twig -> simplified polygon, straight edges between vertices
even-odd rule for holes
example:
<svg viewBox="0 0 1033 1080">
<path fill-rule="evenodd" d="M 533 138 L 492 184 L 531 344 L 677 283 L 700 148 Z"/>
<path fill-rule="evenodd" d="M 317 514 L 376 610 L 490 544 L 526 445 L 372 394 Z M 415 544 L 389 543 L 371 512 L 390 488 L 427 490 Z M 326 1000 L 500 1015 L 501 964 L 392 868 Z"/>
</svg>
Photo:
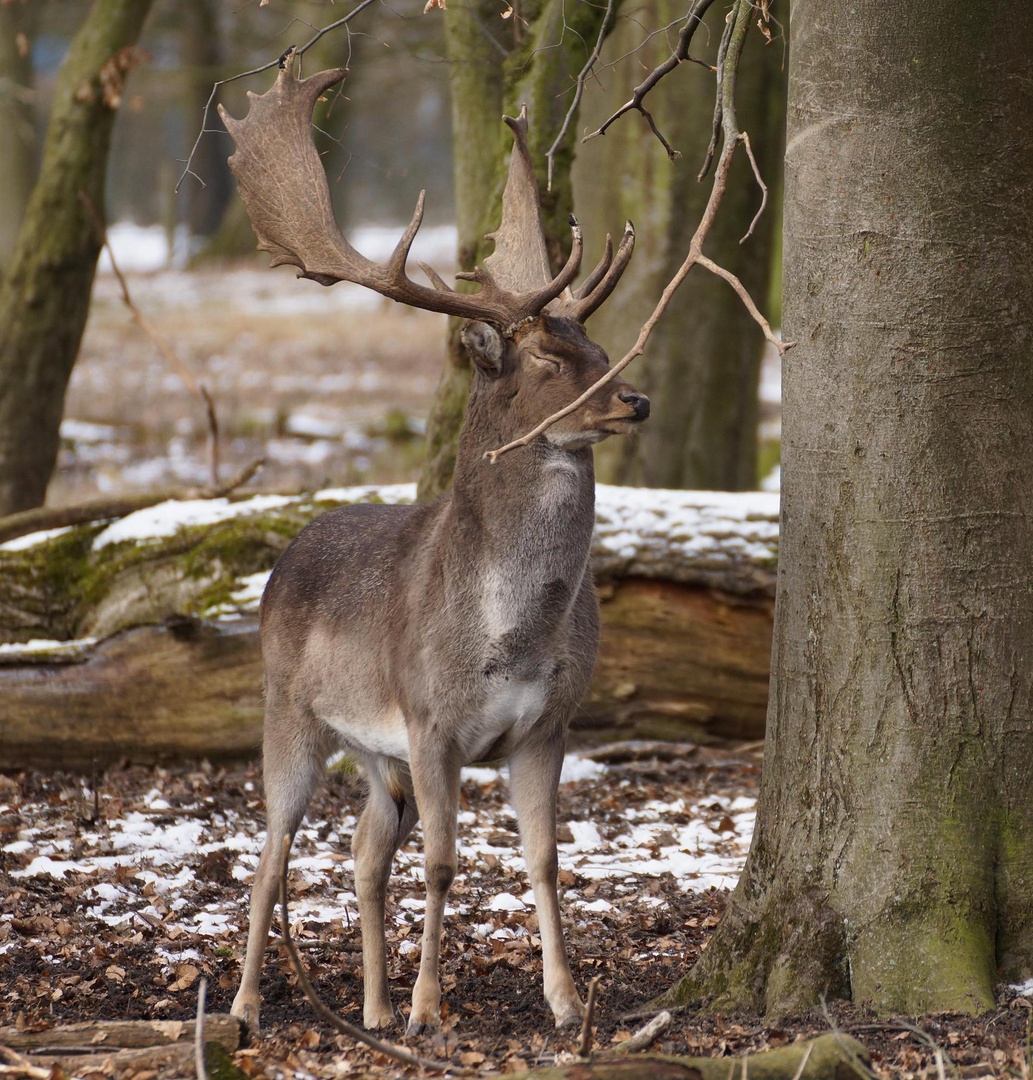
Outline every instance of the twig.
<svg viewBox="0 0 1033 1080">
<path fill-rule="evenodd" d="M 593 1022 L 598 986 L 601 980 L 601 976 L 596 976 L 590 981 L 587 996 L 586 1006 L 578 1048 L 576 1052 L 579 1058 L 585 1059 L 591 1057 L 591 1051 L 593 1028 Z"/>
<path fill-rule="evenodd" d="M 28 1059 L 6 1046 L 0 1046 L 0 1055 L 7 1059 L 11 1063 L 6 1065 L 0 1065 L 0 1076 L 25 1077 L 29 1080 L 49 1080 L 53 1070 L 33 1065 Z"/>
<path fill-rule="evenodd" d="M 214 403 L 206 387 L 198 381 L 190 370 L 141 312 L 132 299 L 126 279 L 118 265 L 106 231 L 104 223 L 88 194 L 83 190 L 79 190 L 78 198 L 92 219 L 102 245 L 108 252 L 113 271 L 121 289 L 123 302 L 130 312 L 132 319 L 151 340 L 161 354 L 179 375 L 191 393 L 198 397 L 204 407 L 207 419 L 209 476 L 212 487 L 218 486 L 219 453 L 218 446 L 218 425 Z"/>
<path fill-rule="evenodd" d="M 717 92 L 721 102 L 723 145 L 715 170 L 712 189 L 699 224 L 690 242 L 689 251 L 683 263 L 665 288 L 653 311 L 641 328 L 638 337 L 628 353 L 573 402 L 549 416 L 528 433 L 494 450 L 487 451 L 484 456 L 493 464 L 505 453 L 531 443 L 555 423 L 579 409 L 604 386 L 611 382 L 642 352 L 653 330 L 669 304 L 675 292 L 692 268 L 697 264 L 728 282 L 740 297 L 751 316 L 782 357 L 794 343 L 779 340 L 743 285 L 736 276 L 703 255 L 703 245 L 715 218 L 727 186 L 728 176 L 735 149 L 746 138 L 736 127 L 734 95 L 738 63 L 753 8 L 750 0 L 738 0 L 729 17 L 733 26 Z M 707 1 L 696 0 L 696 8 Z"/>
<path fill-rule="evenodd" d="M 327 1007 L 321 999 L 307 976 L 289 929 L 288 887 L 287 878 L 291 837 L 285 834 L 283 842 L 283 852 L 280 883 L 280 900 L 283 940 L 302 991 L 318 1015 L 338 1031 L 363 1044 L 404 1064 L 412 1065 L 438 1073 L 452 1071 L 454 1067 L 448 1062 L 434 1061 L 418 1057 L 401 1048 L 381 1040 L 344 1020 Z M 473 1075 L 469 1069 L 456 1070 L 456 1075 Z"/>
<path fill-rule="evenodd" d="M 194 1037 L 194 1057 L 197 1080 L 208 1080 L 204 1057 L 204 1034 L 205 1006 L 207 983 L 206 978 L 202 977 L 199 982 Z"/>
<path fill-rule="evenodd" d="M 269 70 L 282 62 L 282 57 L 255 68 L 215 82 L 203 109 L 201 127 L 182 172 L 174 188 L 174 192 L 178 194 L 180 187 L 187 176 L 193 176 L 204 186 L 204 181 L 192 169 L 192 163 L 204 134 L 217 129 L 209 129 L 208 125 L 211 109 L 220 87 L 228 84 Z M 317 31 L 306 43 L 295 50 L 297 56 L 301 56 L 320 40 L 324 35 L 347 24 L 354 17 L 379 0 L 361 0 L 361 2 L 344 17 Z"/>
<path fill-rule="evenodd" d="M 249 463 L 229 481 L 216 488 L 169 489 L 118 498 L 104 498 L 68 507 L 41 507 L 0 517 L 0 543 L 39 531 L 88 523 L 109 518 L 119 518 L 165 501 L 199 498 L 223 498 L 250 480 L 265 462 L 264 457 L 258 457 Z"/>
<path fill-rule="evenodd" d="M 640 1028 L 627 1040 L 618 1046 L 616 1052 L 620 1054 L 633 1053 L 645 1049 L 651 1045 L 659 1035 L 669 1027 L 673 1019 L 671 1011 L 663 1010 Z"/>
<path fill-rule="evenodd" d="M 582 143 L 604 134 L 615 121 L 629 111 L 638 111 L 645 117 L 651 128 L 660 140 L 669 156 L 673 158 L 676 154 L 658 130 L 650 114 L 643 105 L 644 98 L 660 80 L 684 61 L 689 59 L 689 48 L 694 35 L 713 0 L 694 0 L 680 34 L 678 43 L 668 59 L 653 69 L 642 83 L 635 87 L 631 98 L 606 119 L 600 127 L 583 138 Z"/>
<path fill-rule="evenodd" d="M 792 1079 L 793 1080 L 800 1080 L 805 1070 L 813 1049 L 813 1042 L 808 1044 L 808 1045 L 797 1070 Z"/>
<path fill-rule="evenodd" d="M 546 154 L 547 168 L 547 190 L 551 191 L 555 155 L 568 130 L 581 102 L 586 80 L 600 56 L 603 44 L 611 26 L 614 12 L 615 0 L 607 0 L 607 5 L 594 49 L 586 61 L 577 78 L 575 93 L 564 119 L 560 130 Z"/>
<path fill-rule="evenodd" d="M 748 133 L 742 132 L 741 138 L 753 171 L 754 177 L 762 193 L 761 203 L 747 231 L 740 240 L 740 244 L 744 243 L 752 234 L 767 205 L 768 199 L 768 188 L 763 179 L 753 152 Z"/>
</svg>

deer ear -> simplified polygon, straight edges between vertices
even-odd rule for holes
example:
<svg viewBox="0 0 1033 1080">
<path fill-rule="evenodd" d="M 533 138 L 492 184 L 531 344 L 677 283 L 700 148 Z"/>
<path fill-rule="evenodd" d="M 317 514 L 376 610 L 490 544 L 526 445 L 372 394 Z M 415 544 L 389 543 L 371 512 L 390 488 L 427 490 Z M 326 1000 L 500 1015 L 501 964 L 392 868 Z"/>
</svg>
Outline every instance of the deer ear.
<svg viewBox="0 0 1033 1080">
<path fill-rule="evenodd" d="M 487 323 L 479 321 L 474 321 L 465 325 L 461 332 L 461 339 L 471 359 L 485 373 L 494 377 L 501 374 L 504 348 L 502 337 L 496 329 Z"/>
</svg>

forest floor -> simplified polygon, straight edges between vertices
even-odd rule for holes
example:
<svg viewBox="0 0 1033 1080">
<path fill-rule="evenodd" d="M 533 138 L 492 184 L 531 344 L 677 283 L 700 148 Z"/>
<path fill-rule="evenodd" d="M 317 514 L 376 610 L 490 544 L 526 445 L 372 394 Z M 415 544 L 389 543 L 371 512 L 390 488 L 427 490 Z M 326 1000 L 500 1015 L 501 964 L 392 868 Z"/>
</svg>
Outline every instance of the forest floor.
<svg viewBox="0 0 1033 1080">
<path fill-rule="evenodd" d="M 0 776 L 0 1025 L 32 1029 L 90 1019 L 190 1019 L 200 979 L 208 978 L 208 1012 L 229 1011 L 246 937 L 246 895 L 263 836 L 263 807 L 258 767 L 214 768 L 204 763 L 165 769 L 115 769 L 91 781 L 63 774 Z M 600 975 L 595 1044 L 600 1053 L 616 1047 L 643 1021 L 625 1015 L 640 1009 L 692 963 L 715 926 L 748 849 L 760 766 L 756 753 L 698 748 L 672 761 L 626 760 L 606 765 L 571 754 L 559 794 L 562 897 L 574 974 L 580 988 Z M 443 955 L 443 1024 L 440 1032 L 415 1041 L 414 1050 L 484 1070 L 517 1071 L 574 1050 L 578 1032 L 555 1032 L 542 997 L 537 925 L 502 773 L 479 767 L 463 774 L 459 874 L 448 907 Z M 878 1076 L 1029 1076 L 1031 997 L 1003 988 L 998 1011 L 978 1019 L 945 1015 L 885 1023 L 855 1006 L 838 1006 L 771 1025 L 756 1017 L 680 1012 L 653 1050 L 672 1053 L 739 1056 L 840 1027 L 869 1046 Z M 291 870 L 292 928 L 319 992 L 332 1009 L 360 1024 L 361 954 L 347 843 L 363 798 L 359 778 L 338 770 L 321 786 L 295 844 Z M 315 1019 L 280 948 L 270 945 L 263 977 L 263 1033 L 234 1057 L 249 1077 L 408 1075 L 406 1070 L 355 1045 Z M 388 943 L 393 999 L 404 1017 L 416 970 L 423 905 L 418 831 L 397 858 L 388 905 Z"/>
</svg>

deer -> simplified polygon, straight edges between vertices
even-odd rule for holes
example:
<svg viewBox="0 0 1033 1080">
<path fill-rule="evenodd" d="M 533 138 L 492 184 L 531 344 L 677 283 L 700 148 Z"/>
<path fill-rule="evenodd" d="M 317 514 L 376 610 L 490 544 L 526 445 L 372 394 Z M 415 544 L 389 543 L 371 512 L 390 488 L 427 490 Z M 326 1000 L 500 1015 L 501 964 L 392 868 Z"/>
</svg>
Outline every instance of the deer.
<svg viewBox="0 0 1033 1080">
<path fill-rule="evenodd" d="M 556 276 L 549 268 L 525 110 L 506 120 L 514 139 L 493 253 L 465 277 L 481 286 L 475 293 L 455 291 L 423 263 L 429 287 L 407 277 L 409 250 L 422 220 L 425 192 L 392 255 L 383 263 L 370 262 L 347 242 L 334 219 L 326 176 L 310 134 L 314 101 L 347 73 L 336 68 L 300 79 L 288 50 L 272 89 L 250 97 L 248 116 L 238 121 L 219 108 L 236 148 L 229 160 L 261 249 L 323 285 L 352 281 L 400 303 L 465 319 L 460 338 L 472 363 L 473 377 L 450 490 L 431 502 L 408 505 L 348 505 L 323 514 L 300 531 L 273 569 L 259 606 L 266 703 L 263 744 L 267 837 L 253 881 L 245 964 L 231 1013 L 257 1029 L 260 973 L 282 864 L 330 755 L 343 748 L 359 763 L 369 790 L 351 842 L 362 943 L 364 1026 L 378 1030 L 396 1023 L 389 994 L 384 921 L 392 859 L 419 819 L 423 824 L 426 901 L 421 954 L 406 1034 L 416 1036 L 439 1023 L 439 955 L 446 898 L 457 869 L 457 819 L 462 768 L 470 763 L 505 760 L 539 924 L 545 998 L 558 1026 L 579 1022 L 585 1012 L 568 961 L 557 891 L 556 800 L 569 722 L 590 684 L 599 644 L 598 602 L 588 559 L 594 524 L 593 443 L 634 430 L 650 413 L 649 399 L 616 377 L 531 444 L 492 463 L 485 455 L 590 389 L 609 370 L 607 354 L 585 333 L 584 322 L 612 292 L 632 255 L 635 228 L 628 222 L 616 253 L 608 236 L 601 261 L 578 288 L 571 288 L 583 255 L 581 229 L 571 217 L 571 254 Z"/>
</svg>

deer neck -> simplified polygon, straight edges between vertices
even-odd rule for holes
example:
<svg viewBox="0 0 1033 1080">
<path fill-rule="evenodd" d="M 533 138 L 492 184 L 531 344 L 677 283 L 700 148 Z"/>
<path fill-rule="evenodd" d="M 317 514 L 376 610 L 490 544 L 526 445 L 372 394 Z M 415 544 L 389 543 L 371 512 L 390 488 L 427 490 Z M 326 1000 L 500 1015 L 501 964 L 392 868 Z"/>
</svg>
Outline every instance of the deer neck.
<svg viewBox="0 0 1033 1080">
<path fill-rule="evenodd" d="M 588 447 L 572 451 L 556 447 L 543 438 L 507 454 L 492 465 L 483 455 L 526 432 L 526 426 L 495 402 L 475 391 L 470 398 L 466 422 L 460 437 L 452 491 L 452 510 L 457 526 L 477 533 L 476 547 L 495 562 L 514 562 L 541 575 L 580 579 L 586 567 L 594 523 L 595 478 L 592 452 Z"/>
</svg>

